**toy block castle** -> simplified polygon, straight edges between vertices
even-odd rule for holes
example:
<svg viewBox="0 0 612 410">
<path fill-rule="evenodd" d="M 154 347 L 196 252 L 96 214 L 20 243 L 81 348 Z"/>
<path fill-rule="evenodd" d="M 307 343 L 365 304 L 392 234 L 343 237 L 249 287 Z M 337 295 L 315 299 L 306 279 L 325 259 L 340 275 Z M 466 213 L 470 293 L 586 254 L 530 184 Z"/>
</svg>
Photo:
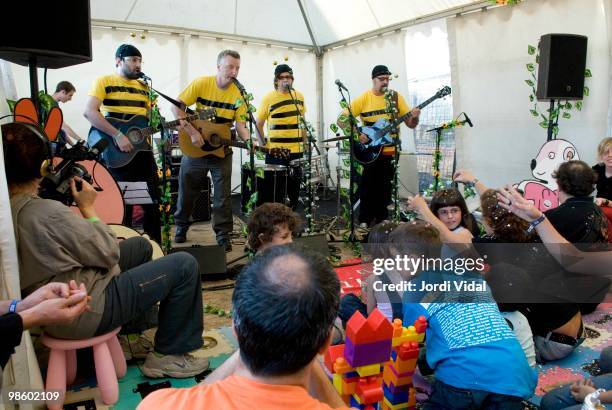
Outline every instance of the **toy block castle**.
<svg viewBox="0 0 612 410">
<path fill-rule="evenodd" d="M 426 319 L 422 316 L 417 319 L 413 326 L 403 327 L 401 320 L 395 319 L 392 323 L 376 308 L 366 319 L 360 312 L 356 312 L 347 323 L 345 344 L 330 346 L 324 357 L 324 366 L 331 378 L 334 386 L 347 405 L 360 409 L 414 409 L 416 404 L 415 390 L 411 384 L 419 353 L 419 343 L 423 342 L 427 325 Z"/>
</svg>

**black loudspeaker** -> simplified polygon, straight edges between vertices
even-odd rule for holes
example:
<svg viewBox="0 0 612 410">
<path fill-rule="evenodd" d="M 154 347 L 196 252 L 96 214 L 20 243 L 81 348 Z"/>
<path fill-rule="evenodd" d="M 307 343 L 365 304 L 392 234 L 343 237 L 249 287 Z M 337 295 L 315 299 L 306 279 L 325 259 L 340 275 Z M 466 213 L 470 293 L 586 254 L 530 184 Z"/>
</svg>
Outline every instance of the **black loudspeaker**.
<svg viewBox="0 0 612 410">
<path fill-rule="evenodd" d="M 189 253 L 196 258 L 198 262 L 200 276 L 205 280 L 216 280 L 225 278 L 227 274 L 226 253 L 224 247 L 217 245 L 208 245 L 204 246 L 196 245 L 189 247 L 182 247 L 172 248 L 170 252 L 173 253 L 183 251 Z"/>
<path fill-rule="evenodd" d="M 567 100 L 579 100 L 583 98 L 587 48 L 587 37 L 582 35 L 564 34 L 546 34 L 541 37 L 539 45 L 539 63 L 537 89 L 536 94 L 538 100 L 562 99 Z"/>
<path fill-rule="evenodd" d="M 192 217 L 193 222 L 205 221 L 209 221 L 211 218 L 211 207 L 210 188 L 199 191 L 199 195 L 195 198 L 193 206 Z M 208 180 L 208 181 L 210 185 L 210 180 Z"/>
<path fill-rule="evenodd" d="M 36 57 L 36 66 L 54 69 L 92 61 L 90 4 L 89 0 L 73 0 L 69 1 L 38 1 L 34 3 L 25 1 L 10 2 L 10 7 L 6 8 L 5 16 L 0 27 L 0 58 L 22 65 L 28 65 L 30 57 Z"/>
<path fill-rule="evenodd" d="M 320 253 L 323 257 L 329 257 L 330 255 L 328 243 L 326 238 L 326 234 L 311 234 L 294 238 L 294 242 L 314 252 Z"/>
</svg>

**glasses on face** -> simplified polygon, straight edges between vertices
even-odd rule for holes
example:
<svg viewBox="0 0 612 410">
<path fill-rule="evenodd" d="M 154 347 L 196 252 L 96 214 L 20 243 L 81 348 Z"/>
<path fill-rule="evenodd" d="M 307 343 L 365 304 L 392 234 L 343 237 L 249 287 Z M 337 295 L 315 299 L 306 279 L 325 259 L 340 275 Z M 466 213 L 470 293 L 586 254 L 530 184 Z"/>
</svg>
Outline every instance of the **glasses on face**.
<svg viewBox="0 0 612 410">
<path fill-rule="evenodd" d="M 442 209 L 438 210 L 438 215 L 441 216 L 453 216 L 460 213 L 461 212 L 460 208 L 456 208 Z"/>
<path fill-rule="evenodd" d="M 131 63 L 138 63 L 142 64 L 143 62 L 142 58 L 138 57 L 125 57 L 122 59 L 126 62 Z"/>
<path fill-rule="evenodd" d="M 282 75 L 277 78 L 280 80 L 291 80 L 294 78 L 290 75 Z"/>
<path fill-rule="evenodd" d="M 378 81 L 383 82 L 389 81 L 390 79 L 390 77 L 386 76 L 382 77 L 375 77 Z"/>
</svg>

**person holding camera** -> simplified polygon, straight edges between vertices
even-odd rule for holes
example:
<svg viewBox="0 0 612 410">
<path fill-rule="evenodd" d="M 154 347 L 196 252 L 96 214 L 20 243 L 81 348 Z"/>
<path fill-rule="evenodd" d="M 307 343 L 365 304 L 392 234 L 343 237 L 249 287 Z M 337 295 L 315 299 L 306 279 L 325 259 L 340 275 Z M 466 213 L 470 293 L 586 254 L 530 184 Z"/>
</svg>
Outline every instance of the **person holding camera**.
<svg viewBox="0 0 612 410">
<path fill-rule="evenodd" d="M 37 194 L 42 177 L 41 169 L 46 172 L 44 165 L 49 158 L 48 141 L 33 127 L 18 122 L 2 125 L 5 167 L 18 252 L 22 293 L 28 295 L 52 281 L 63 282 L 74 280 L 82 282 L 91 298 L 89 309 L 69 324 L 46 326 L 44 331 L 57 338 L 80 339 L 100 335 L 135 321 L 147 313 L 159 302 L 158 328 L 154 350 L 147 355 L 142 371 L 148 377 L 191 377 L 208 369 L 208 360 L 187 353 L 202 347 L 203 317 L 202 298 L 197 262 L 191 255 L 179 252 L 150 262 L 152 245 L 142 237 L 132 238 L 118 243 L 110 228 L 99 219 L 93 206 L 97 193 L 88 182 L 76 176 L 70 182 L 71 192 L 83 218 L 58 201 L 40 198 Z"/>
</svg>

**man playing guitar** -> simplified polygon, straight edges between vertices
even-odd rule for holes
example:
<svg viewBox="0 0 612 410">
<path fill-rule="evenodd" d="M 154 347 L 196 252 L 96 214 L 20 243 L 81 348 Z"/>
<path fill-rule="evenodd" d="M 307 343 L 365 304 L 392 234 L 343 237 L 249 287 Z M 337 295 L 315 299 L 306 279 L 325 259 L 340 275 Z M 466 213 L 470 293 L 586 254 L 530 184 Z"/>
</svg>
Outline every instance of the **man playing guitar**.
<svg viewBox="0 0 612 410">
<path fill-rule="evenodd" d="M 394 173 L 393 159 L 395 154 L 395 147 L 392 143 L 383 148 L 381 155 L 373 162 L 364 166 L 360 184 L 360 206 L 359 223 L 371 226 L 388 218 L 387 207 L 391 201 L 392 187 L 392 180 Z M 391 77 L 391 73 L 385 65 L 376 65 L 372 71 L 372 88 L 366 91 L 351 102 L 351 110 L 354 116 L 359 116 L 365 126 L 371 125 L 381 118 L 392 120 L 391 115 L 388 111 L 385 96 Z M 405 99 L 397 92 L 397 116 L 402 116 L 410 111 Z M 420 112 L 420 108 L 414 108 L 410 117 L 405 120 L 405 124 L 410 128 L 414 128 L 418 125 Z M 368 143 L 369 137 L 361 132 L 358 139 L 363 143 Z M 338 120 L 339 125 L 343 128 L 347 125 Z M 345 110 L 343 114 L 347 115 L 349 111 Z M 393 138 L 400 138 L 398 133 Z"/>
<path fill-rule="evenodd" d="M 213 226 L 218 244 L 225 247 L 226 252 L 231 250 L 230 234 L 233 228 L 231 196 L 232 157 L 230 148 L 226 146 L 224 158 L 209 155 L 194 159 L 184 154 L 181 161 L 179 181 L 179 192 L 176 212 L 174 216 L 176 225 L 175 242 L 180 243 L 185 242 L 195 198 L 203 185 L 209 171 L 212 177 L 214 188 L 213 213 Z M 214 122 L 226 125 L 229 129 L 233 123 L 240 138 L 245 141 L 249 140 L 249 133 L 245 125 L 246 103 L 242 99 L 239 89 L 234 82 L 238 75 L 240 67 L 240 54 L 232 50 L 224 50 L 217 57 L 217 75 L 199 77 L 190 83 L 177 98 L 184 109 L 172 106 L 173 113 L 178 118 L 184 118 L 186 114 L 184 108 L 196 104 L 196 109 L 215 108 L 217 113 Z M 199 147 L 204 145 L 204 137 L 189 123 L 181 120 L 181 126 L 189 135 L 194 146 Z"/>
<path fill-rule="evenodd" d="M 110 123 L 107 119 L 129 120 L 137 115 L 148 119 L 150 106 L 148 86 L 137 80 L 141 75 L 142 55 L 136 47 L 128 44 L 122 44 L 117 50 L 115 56 L 116 73 L 100 77 L 96 79 L 89 93 L 84 115 L 95 128 L 113 137 L 116 147 L 109 146 L 106 150 L 115 149 L 128 153 L 134 149 L 130 141 L 123 133 Z M 145 181 L 150 195 L 154 203 L 149 205 L 143 205 L 144 215 L 144 231 L 154 240 L 161 243 L 161 231 L 160 212 L 158 206 L 159 190 L 158 169 L 151 150 L 138 151 L 129 163 L 122 166 L 109 168 L 110 172 L 117 181 Z M 124 224 L 130 226 L 132 221 L 132 206 L 126 205 Z"/>
<path fill-rule="evenodd" d="M 302 93 L 292 88 L 294 79 L 292 70 L 287 64 L 280 64 L 275 68 L 274 77 L 274 90 L 265 95 L 257 112 L 258 116 L 257 125 L 260 135 L 264 135 L 263 127 L 267 120 L 268 133 L 266 146 L 270 148 L 285 148 L 290 150 L 290 160 L 302 158 L 306 141 L 306 130 L 300 127 L 300 118 L 304 116 L 306 108 Z M 294 168 L 292 177 L 288 180 L 288 194 L 291 208 L 295 209 L 298 204 L 300 184 L 302 173 L 301 168 Z M 266 158 L 266 164 L 290 165 L 286 159 L 278 158 L 268 154 Z"/>
</svg>

